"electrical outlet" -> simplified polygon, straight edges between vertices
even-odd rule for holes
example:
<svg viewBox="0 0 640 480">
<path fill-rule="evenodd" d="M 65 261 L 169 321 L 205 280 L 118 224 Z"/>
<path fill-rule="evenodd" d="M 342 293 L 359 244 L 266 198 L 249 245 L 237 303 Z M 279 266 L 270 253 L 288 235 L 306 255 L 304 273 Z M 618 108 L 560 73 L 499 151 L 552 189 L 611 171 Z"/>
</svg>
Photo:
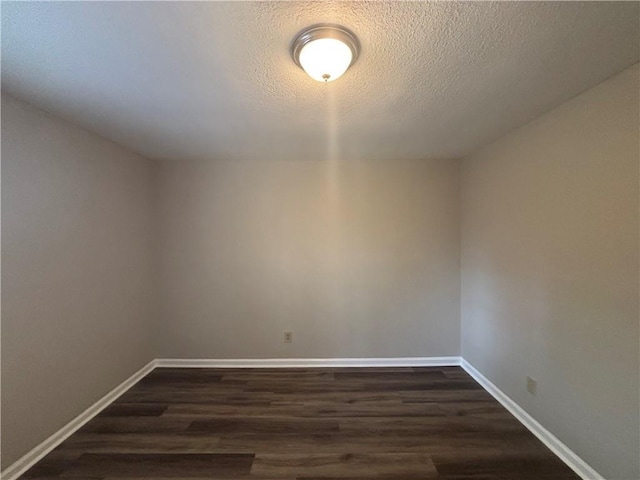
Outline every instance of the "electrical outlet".
<svg viewBox="0 0 640 480">
<path fill-rule="evenodd" d="M 527 376 L 527 391 L 532 395 L 536 395 L 537 391 L 537 380 L 531 377 Z"/>
<path fill-rule="evenodd" d="M 293 333 L 289 331 L 285 331 L 284 334 L 284 343 L 292 343 L 293 341 Z"/>
</svg>

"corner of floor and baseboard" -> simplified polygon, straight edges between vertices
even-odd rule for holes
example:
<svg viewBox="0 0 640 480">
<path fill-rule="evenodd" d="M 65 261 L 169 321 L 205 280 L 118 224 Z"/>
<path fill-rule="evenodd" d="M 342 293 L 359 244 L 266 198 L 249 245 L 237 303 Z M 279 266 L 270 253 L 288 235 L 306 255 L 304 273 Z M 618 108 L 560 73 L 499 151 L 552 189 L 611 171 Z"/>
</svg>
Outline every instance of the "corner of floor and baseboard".
<svg viewBox="0 0 640 480">
<path fill-rule="evenodd" d="M 496 386 L 474 367 L 460 356 L 444 357 L 360 358 L 340 358 L 328 359 L 308 358 L 288 359 L 284 358 L 260 359 L 156 359 L 151 361 L 96 402 L 79 415 L 3 471 L 0 475 L 1 480 L 15 480 L 60 444 L 92 419 L 150 372 L 159 367 L 170 368 L 275 368 L 348 367 L 421 367 L 460 366 L 562 461 L 584 480 L 606 480 L 602 476 Z"/>
<path fill-rule="evenodd" d="M 0 480 L 14 480 L 18 478 L 55 448 L 92 419 L 145 376 L 156 368 L 157 360 L 152 360 L 101 398 L 72 420 L 24 455 L 0 473 Z"/>
<path fill-rule="evenodd" d="M 468 362 L 462 358 L 461 361 L 461 367 L 488 392 L 519 421 L 559 458 L 569 467 L 584 480 L 606 480 L 601 475 L 554 435 L 531 416 L 519 405 L 509 397 Z"/>
</svg>

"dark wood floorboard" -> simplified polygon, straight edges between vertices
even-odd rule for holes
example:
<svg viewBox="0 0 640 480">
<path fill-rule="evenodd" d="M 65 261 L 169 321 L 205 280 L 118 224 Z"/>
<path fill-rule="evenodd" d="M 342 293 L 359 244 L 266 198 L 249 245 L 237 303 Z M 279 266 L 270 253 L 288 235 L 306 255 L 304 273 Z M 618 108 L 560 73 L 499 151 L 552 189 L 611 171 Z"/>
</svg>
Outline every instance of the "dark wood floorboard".
<svg viewBox="0 0 640 480">
<path fill-rule="evenodd" d="M 153 371 L 20 478 L 44 480 L 146 480 L 168 478 L 176 480 L 368 480 L 577 480 L 577 476 L 459 367 L 430 368 L 197 369 L 163 368 Z"/>
</svg>

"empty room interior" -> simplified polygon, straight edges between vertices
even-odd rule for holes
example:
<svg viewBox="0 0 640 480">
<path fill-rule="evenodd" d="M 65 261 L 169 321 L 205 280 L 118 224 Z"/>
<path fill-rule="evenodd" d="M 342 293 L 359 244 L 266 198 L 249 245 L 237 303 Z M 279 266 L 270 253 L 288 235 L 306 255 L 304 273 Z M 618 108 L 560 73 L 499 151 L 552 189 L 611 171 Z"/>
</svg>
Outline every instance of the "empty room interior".
<svg viewBox="0 0 640 480">
<path fill-rule="evenodd" d="M 1 287 L 1 479 L 178 480 L 640 480 L 640 1 L 494 2 L 377 1 L 101 2 L 1 2 Z"/>
</svg>

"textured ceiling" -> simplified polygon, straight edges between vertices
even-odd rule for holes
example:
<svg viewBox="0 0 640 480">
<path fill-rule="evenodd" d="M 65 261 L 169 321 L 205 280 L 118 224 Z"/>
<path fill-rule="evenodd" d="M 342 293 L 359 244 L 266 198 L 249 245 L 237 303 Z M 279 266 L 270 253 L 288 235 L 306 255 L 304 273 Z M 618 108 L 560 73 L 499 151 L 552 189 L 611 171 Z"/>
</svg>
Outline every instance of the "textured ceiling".
<svg viewBox="0 0 640 480">
<path fill-rule="evenodd" d="M 636 2 L 472 2 L 385 2 L 2 2 L 2 86 L 6 91 L 154 159 L 323 159 L 329 157 L 383 159 L 460 157 L 638 61 L 640 3 Z M 325 85 L 311 80 L 289 57 L 289 44 L 297 32 L 310 24 L 327 21 L 343 24 L 357 33 L 363 46 L 357 63 L 339 80 Z"/>
</svg>

